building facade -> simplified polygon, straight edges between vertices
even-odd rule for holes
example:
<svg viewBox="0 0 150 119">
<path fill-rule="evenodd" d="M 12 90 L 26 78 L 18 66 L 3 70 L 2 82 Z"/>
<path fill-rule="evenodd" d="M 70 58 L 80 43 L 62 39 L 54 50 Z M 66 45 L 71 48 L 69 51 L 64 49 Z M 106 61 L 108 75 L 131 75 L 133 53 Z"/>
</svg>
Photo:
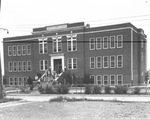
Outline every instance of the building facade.
<svg viewBox="0 0 150 119">
<path fill-rule="evenodd" d="M 83 78 L 85 74 L 89 74 L 94 83 L 94 84 L 105 85 L 127 85 L 131 84 L 136 85 L 141 85 L 144 81 L 145 74 L 146 70 L 146 36 L 143 30 L 137 28 L 130 23 L 119 24 L 106 26 L 96 27 L 89 27 L 89 25 L 84 26 L 84 22 L 78 22 L 80 23 L 65 24 L 49 26 L 42 27 L 33 29 L 32 35 L 23 36 L 6 38 L 3 39 L 4 49 L 4 56 L 5 76 L 8 85 L 23 85 L 23 83 L 29 76 L 34 79 L 37 75 L 39 73 L 43 74 L 50 66 L 52 71 L 60 72 L 60 68 L 63 72 L 65 69 L 70 71 L 72 73 L 81 78 Z"/>
</svg>

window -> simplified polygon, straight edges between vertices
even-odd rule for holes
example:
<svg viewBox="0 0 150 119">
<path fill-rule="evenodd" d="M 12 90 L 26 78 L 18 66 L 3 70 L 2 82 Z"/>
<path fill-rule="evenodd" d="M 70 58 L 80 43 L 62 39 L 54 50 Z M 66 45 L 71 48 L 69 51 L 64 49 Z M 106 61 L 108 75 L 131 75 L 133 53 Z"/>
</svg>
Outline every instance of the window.
<svg viewBox="0 0 150 119">
<path fill-rule="evenodd" d="M 22 78 L 20 76 L 18 79 L 18 85 L 22 85 Z"/>
<path fill-rule="evenodd" d="M 31 55 L 31 45 L 29 43 L 27 46 L 27 55 Z"/>
<path fill-rule="evenodd" d="M 96 49 L 98 50 L 102 49 L 102 39 L 103 38 L 99 37 L 97 38 L 96 39 Z"/>
<path fill-rule="evenodd" d="M 115 75 L 110 75 L 110 85 L 113 85 L 114 87 L 115 83 Z"/>
<path fill-rule="evenodd" d="M 111 49 L 115 48 L 115 36 L 110 36 L 110 47 Z"/>
<path fill-rule="evenodd" d="M 53 51 L 54 53 L 59 52 L 63 51 L 62 50 L 62 41 L 60 36 L 58 37 L 53 37 Z"/>
<path fill-rule="evenodd" d="M 90 69 L 95 69 L 95 57 L 90 57 Z"/>
<path fill-rule="evenodd" d="M 8 46 L 8 56 L 12 56 L 12 47 L 10 46 Z"/>
<path fill-rule="evenodd" d="M 97 75 L 96 78 L 97 84 L 102 85 L 102 76 L 101 75 Z"/>
<path fill-rule="evenodd" d="M 67 63 L 68 61 L 67 65 L 68 63 L 68 67 L 69 71 L 71 69 L 77 69 L 77 58 L 68 58 Z"/>
<path fill-rule="evenodd" d="M 17 56 L 16 55 L 17 50 L 16 52 L 16 46 L 14 44 L 13 49 L 13 56 Z"/>
<path fill-rule="evenodd" d="M 103 57 L 99 56 L 97 57 L 96 58 L 96 68 L 98 69 L 102 68 L 102 58 Z"/>
<path fill-rule="evenodd" d="M 43 38 L 45 39 L 39 39 L 39 54 L 44 54 L 48 53 L 48 49 L 47 38 Z M 31 52 L 31 51 L 30 50 L 30 52 Z"/>
<path fill-rule="evenodd" d="M 122 85 L 123 83 L 123 75 L 119 74 L 118 76 L 117 74 L 117 81 L 118 85 Z"/>
<path fill-rule="evenodd" d="M 13 70 L 13 65 L 11 61 L 9 63 L 8 61 L 8 66 L 9 72 L 12 72 Z"/>
<path fill-rule="evenodd" d="M 24 45 L 22 45 L 22 55 L 26 55 L 26 46 Z"/>
<path fill-rule="evenodd" d="M 108 85 L 109 81 L 108 83 L 108 75 L 104 75 L 103 78 L 103 83 L 104 85 Z"/>
<path fill-rule="evenodd" d="M 122 48 L 123 46 L 123 36 L 122 35 L 118 35 L 117 38 L 117 48 Z"/>
<path fill-rule="evenodd" d="M 96 83 L 95 80 L 95 75 L 90 75 L 90 79 L 92 80 L 91 83 L 93 82 L 95 84 Z"/>
<path fill-rule="evenodd" d="M 103 37 L 103 49 L 108 49 L 108 37 Z"/>
<path fill-rule="evenodd" d="M 117 66 L 118 68 L 122 68 L 123 66 L 123 56 L 121 55 L 117 55 Z"/>
<path fill-rule="evenodd" d="M 22 71 L 25 72 L 26 70 L 26 61 L 23 61 L 22 64 Z"/>
<path fill-rule="evenodd" d="M 47 70 L 48 68 L 48 61 L 46 60 L 40 60 L 40 70 L 43 71 Z"/>
<path fill-rule="evenodd" d="M 20 56 L 21 56 L 21 45 L 17 45 L 17 55 Z"/>
<path fill-rule="evenodd" d="M 109 63 L 108 56 L 103 56 L 103 68 L 108 68 L 109 67 Z"/>
<path fill-rule="evenodd" d="M 18 72 L 21 72 L 22 68 L 22 64 L 21 61 L 18 61 Z"/>
<path fill-rule="evenodd" d="M 16 77 L 14 77 L 14 85 L 18 85 L 18 81 Z"/>
<path fill-rule="evenodd" d="M 14 82 L 13 83 L 13 78 L 11 77 L 9 77 L 9 85 L 12 86 Z"/>
<path fill-rule="evenodd" d="M 90 46 L 90 50 L 95 50 L 95 38 L 90 38 L 89 43 L 90 41 L 89 48 Z"/>
<path fill-rule="evenodd" d="M 17 62 L 15 60 L 13 63 L 13 71 L 16 72 L 17 72 Z"/>
<path fill-rule="evenodd" d="M 71 36 L 67 36 L 67 50 L 70 51 L 76 51 L 77 49 L 77 35 L 73 35 Z"/>
<path fill-rule="evenodd" d="M 27 77 L 23 77 L 23 83 L 26 84 L 27 82 Z"/>
<path fill-rule="evenodd" d="M 115 56 L 110 56 L 110 68 L 115 68 L 116 62 Z"/>
<path fill-rule="evenodd" d="M 27 61 L 27 71 L 31 71 L 31 61 Z"/>
</svg>

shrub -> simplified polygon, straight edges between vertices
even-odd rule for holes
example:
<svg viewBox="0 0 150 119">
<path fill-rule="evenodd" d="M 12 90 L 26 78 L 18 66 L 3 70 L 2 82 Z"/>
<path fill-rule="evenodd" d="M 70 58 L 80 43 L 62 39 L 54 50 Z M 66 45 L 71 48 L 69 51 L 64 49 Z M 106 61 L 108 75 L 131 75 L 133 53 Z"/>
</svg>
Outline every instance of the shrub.
<svg viewBox="0 0 150 119">
<path fill-rule="evenodd" d="M 111 90 L 111 87 L 110 86 L 106 86 L 105 88 L 105 92 L 106 94 L 110 94 Z"/>
<path fill-rule="evenodd" d="M 62 94 L 67 94 L 69 90 L 69 87 L 64 85 L 56 86 L 50 86 L 46 85 L 46 87 L 44 87 L 40 86 L 38 89 L 41 94 L 59 94 L 57 93 Z"/>
<path fill-rule="evenodd" d="M 70 101 L 68 102 L 79 101 L 84 101 L 84 99 L 82 98 L 74 98 L 76 97 L 71 98 L 67 97 L 59 96 L 58 97 L 50 99 L 50 102 L 63 102 Z"/>
<path fill-rule="evenodd" d="M 116 94 L 126 94 L 127 92 L 127 87 L 125 86 L 116 86 L 114 90 Z"/>
<path fill-rule="evenodd" d="M 140 88 L 139 87 L 135 87 L 134 90 L 134 94 L 139 94 L 140 92 Z"/>
<path fill-rule="evenodd" d="M 92 94 L 93 93 L 92 86 L 88 85 L 86 85 L 85 88 L 85 94 Z"/>
<path fill-rule="evenodd" d="M 50 87 L 49 88 L 47 84 L 45 91 L 46 94 L 55 94 L 56 92 L 55 93 L 53 89 L 52 86 Z"/>
<path fill-rule="evenodd" d="M 59 94 L 67 94 L 69 91 L 69 87 L 65 85 L 61 85 L 57 87 L 59 88 L 57 90 Z"/>
<path fill-rule="evenodd" d="M 94 94 L 100 94 L 102 89 L 100 86 L 96 85 L 95 84 L 93 91 Z"/>
<path fill-rule="evenodd" d="M 38 89 L 41 94 L 45 94 L 45 90 L 41 85 Z"/>
</svg>

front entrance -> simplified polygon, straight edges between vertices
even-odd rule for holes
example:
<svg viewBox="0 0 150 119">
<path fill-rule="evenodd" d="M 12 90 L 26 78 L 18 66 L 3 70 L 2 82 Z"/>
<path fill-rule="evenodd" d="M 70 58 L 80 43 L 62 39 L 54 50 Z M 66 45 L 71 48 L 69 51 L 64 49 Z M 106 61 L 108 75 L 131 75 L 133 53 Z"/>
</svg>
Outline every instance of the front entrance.
<svg viewBox="0 0 150 119">
<path fill-rule="evenodd" d="M 54 64 L 53 68 L 54 66 L 54 71 L 58 74 L 60 74 L 62 71 L 62 59 L 54 59 L 54 63 L 53 66 Z"/>
<path fill-rule="evenodd" d="M 53 72 L 54 71 L 58 74 L 60 74 L 63 70 L 64 72 L 64 54 L 51 54 L 50 57 L 51 55 L 50 59 L 51 65 L 51 71 Z"/>
</svg>

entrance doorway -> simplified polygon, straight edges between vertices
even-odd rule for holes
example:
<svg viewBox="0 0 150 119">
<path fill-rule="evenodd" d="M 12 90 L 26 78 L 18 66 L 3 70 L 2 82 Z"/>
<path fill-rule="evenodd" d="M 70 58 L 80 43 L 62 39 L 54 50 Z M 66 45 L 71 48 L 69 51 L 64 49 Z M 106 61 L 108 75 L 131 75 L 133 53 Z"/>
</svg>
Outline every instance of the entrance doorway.
<svg viewBox="0 0 150 119">
<path fill-rule="evenodd" d="M 53 68 L 54 66 L 54 71 L 58 74 L 60 74 L 62 71 L 62 59 L 54 59 L 54 64 Z"/>
<path fill-rule="evenodd" d="M 64 54 L 51 54 L 50 57 L 51 66 L 50 64 L 51 68 L 52 73 L 54 71 L 58 74 L 60 74 L 63 70 L 64 72 Z"/>
</svg>

